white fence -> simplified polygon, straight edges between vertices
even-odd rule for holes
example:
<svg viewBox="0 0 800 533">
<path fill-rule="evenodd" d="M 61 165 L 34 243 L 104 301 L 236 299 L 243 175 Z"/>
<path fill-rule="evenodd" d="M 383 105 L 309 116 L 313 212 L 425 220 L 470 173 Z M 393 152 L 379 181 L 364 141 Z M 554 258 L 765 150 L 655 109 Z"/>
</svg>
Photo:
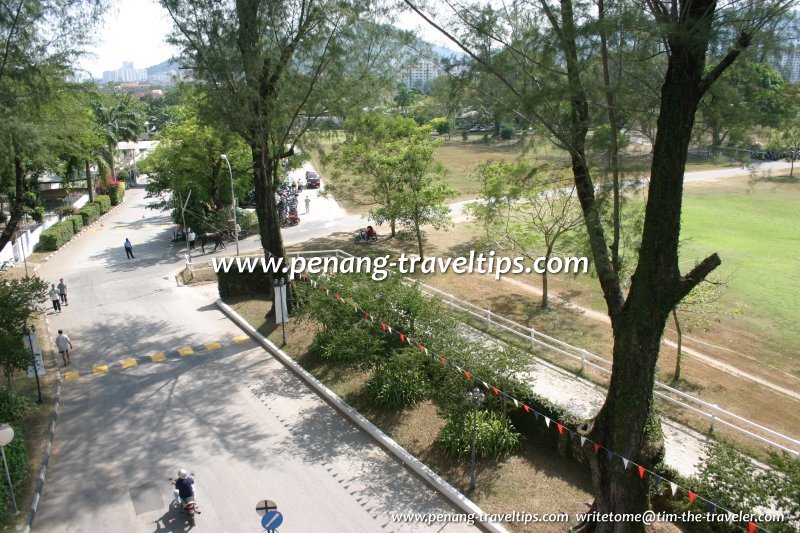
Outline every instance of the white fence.
<svg viewBox="0 0 800 533">
<path fill-rule="evenodd" d="M 557 355 L 580 363 L 581 369 L 590 368 L 607 375 L 611 374 L 612 361 L 521 324 L 426 284 L 412 278 L 405 278 L 406 282 L 417 285 L 423 293 L 441 300 L 451 309 L 476 319 L 491 327 L 500 329 L 530 344 L 531 349 L 540 348 Z M 719 424 L 800 459 L 800 440 L 788 436 L 742 417 L 723 408 L 700 399 L 656 380 L 654 394 L 665 401 L 708 419 L 712 430 Z M 339 249 L 291 252 L 287 256 L 322 256 L 353 257 L 352 255 Z M 196 263 L 186 256 L 187 267 L 193 272 L 211 268 L 209 259 Z M 530 353 L 536 359 L 536 354 Z"/>
</svg>

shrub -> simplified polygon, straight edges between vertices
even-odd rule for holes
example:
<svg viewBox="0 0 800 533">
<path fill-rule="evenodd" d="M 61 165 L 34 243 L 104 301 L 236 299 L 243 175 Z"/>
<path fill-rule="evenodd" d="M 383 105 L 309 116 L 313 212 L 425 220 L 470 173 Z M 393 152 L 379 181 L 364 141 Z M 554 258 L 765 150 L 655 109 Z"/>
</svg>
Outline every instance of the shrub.
<svg viewBox="0 0 800 533">
<path fill-rule="evenodd" d="M 255 269 L 252 273 L 244 272 L 240 272 L 238 268 L 231 268 L 228 273 L 221 270 L 217 273 L 219 295 L 224 300 L 233 297 L 255 295 L 265 295 L 270 296 L 272 293 L 271 286 L 271 275 L 260 269 Z"/>
<path fill-rule="evenodd" d="M 76 234 L 83 228 L 83 217 L 77 214 L 68 217 L 63 221 L 73 224 L 73 233 Z"/>
<path fill-rule="evenodd" d="M 365 392 L 377 406 L 390 409 L 399 409 L 405 406 L 414 404 L 424 399 L 428 393 L 428 384 L 424 369 L 424 360 L 416 350 L 406 349 L 379 362 L 373 374 L 365 384 Z"/>
<path fill-rule="evenodd" d="M 39 240 L 39 249 L 45 251 L 53 251 L 58 249 L 71 239 L 74 234 L 74 226 L 72 221 L 66 220 L 55 224 L 42 233 Z"/>
<path fill-rule="evenodd" d="M 463 141 L 467 141 L 469 138 L 469 134 L 467 130 L 462 130 L 461 135 Z"/>
<path fill-rule="evenodd" d="M 512 126 L 505 124 L 501 125 L 500 134 L 501 139 L 506 140 L 508 140 L 512 138 L 514 133 L 514 129 Z"/>
<path fill-rule="evenodd" d="M 12 425 L 15 433 L 15 437 L 9 445 L 4 448 L 8 469 L 12 484 L 16 489 L 27 474 L 27 458 L 26 445 L 20 428 Z M 9 515 L 11 500 L 7 483 L 3 474 L 3 483 L 0 483 L 0 520 L 5 521 Z"/>
<path fill-rule="evenodd" d="M 80 209 L 79 213 L 82 217 L 84 226 L 87 226 L 99 219 L 99 208 L 95 203 L 91 203 L 86 205 Z"/>
<path fill-rule="evenodd" d="M 347 328 L 338 328 L 320 332 L 316 335 L 310 349 L 312 355 L 320 359 L 349 363 L 358 362 L 365 362 L 386 352 L 385 338 L 377 333 L 369 323 L 358 322 Z"/>
<path fill-rule="evenodd" d="M 123 182 L 123 183 L 128 181 L 130 177 L 129 173 L 127 170 L 123 169 L 117 174 L 116 179 L 121 182 Z"/>
<path fill-rule="evenodd" d="M 120 205 L 124 201 L 125 186 L 124 182 L 117 182 L 119 183 L 112 184 L 108 186 L 107 190 L 112 206 Z"/>
<path fill-rule="evenodd" d="M 78 213 L 78 210 L 73 206 L 61 206 L 63 207 L 58 207 L 55 211 L 61 218 L 65 218 Z"/>
<path fill-rule="evenodd" d="M 495 412 L 480 410 L 477 413 L 477 424 L 476 455 L 482 459 L 490 458 L 499 459 L 521 449 L 522 437 L 515 429 L 508 419 Z M 473 419 L 474 414 L 472 410 L 461 407 L 450 411 L 446 416 L 446 423 L 440 432 L 438 442 L 445 454 L 452 458 L 456 458 L 470 455 L 472 447 Z"/>
<path fill-rule="evenodd" d="M 44 220 L 45 209 L 41 206 L 36 206 L 38 207 L 33 208 L 30 213 L 31 217 L 35 222 L 40 223 Z"/>
<path fill-rule="evenodd" d="M 21 419 L 28 411 L 34 407 L 34 403 L 28 397 L 18 393 L 6 387 L 0 387 L 0 420 L 7 422 L 15 422 Z"/>
<path fill-rule="evenodd" d="M 96 195 L 93 203 L 97 204 L 100 212 L 100 214 L 105 214 L 110 210 L 111 206 L 111 198 L 107 195 Z"/>
</svg>

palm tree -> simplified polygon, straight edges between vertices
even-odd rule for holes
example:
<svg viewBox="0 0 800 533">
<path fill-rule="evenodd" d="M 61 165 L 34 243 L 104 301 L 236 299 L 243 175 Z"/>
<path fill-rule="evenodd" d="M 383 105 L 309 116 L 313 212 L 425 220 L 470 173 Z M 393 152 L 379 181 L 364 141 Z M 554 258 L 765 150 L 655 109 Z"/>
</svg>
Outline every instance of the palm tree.
<svg viewBox="0 0 800 533">
<path fill-rule="evenodd" d="M 93 103 L 93 108 L 97 127 L 104 140 L 104 145 L 97 151 L 98 167 L 103 178 L 114 177 L 115 173 L 114 156 L 117 144 L 122 141 L 135 141 L 144 128 L 144 117 L 139 102 L 126 93 L 111 93 Z"/>
</svg>

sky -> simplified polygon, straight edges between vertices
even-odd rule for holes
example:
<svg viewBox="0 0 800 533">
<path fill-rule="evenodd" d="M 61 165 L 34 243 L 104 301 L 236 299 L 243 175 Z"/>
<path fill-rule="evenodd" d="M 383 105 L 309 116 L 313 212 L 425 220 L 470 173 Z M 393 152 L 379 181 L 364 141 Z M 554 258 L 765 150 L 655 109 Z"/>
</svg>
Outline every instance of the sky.
<svg viewBox="0 0 800 533">
<path fill-rule="evenodd" d="M 90 49 L 90 54 L 79 63 L 81 69 L 88 72 L 95 78 L 102 78 L 102 72 L 122 68 L 122 61 L 132 61 L 135 68 L 146 68 L 160 63 L 178 54 L 178 50 L 165 42 L 164 37 L 172 29 L 172 24 L 165 10 L 154 0 L 116 0 L 98 29 L 96 46 Z M 453 47 L 443 39 L 439 33 L 429 27 L 415 15 L 404 14 L 397 25 L 404 29 L 417 30 L 418 35 L 435 44 Z"/>
</svg>

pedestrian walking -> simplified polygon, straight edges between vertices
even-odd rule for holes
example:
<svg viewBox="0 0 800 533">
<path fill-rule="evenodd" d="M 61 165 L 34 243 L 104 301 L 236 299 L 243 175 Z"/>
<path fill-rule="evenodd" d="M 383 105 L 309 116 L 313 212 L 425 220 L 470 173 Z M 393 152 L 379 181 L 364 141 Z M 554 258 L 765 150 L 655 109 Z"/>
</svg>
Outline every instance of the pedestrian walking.
<svg viewBox="0 0 800 533">
<path fill-rule="evenodd" d="M 66 366 L 70 363 L 69 350 L 74 348 L 68 336 L 63 333 L 63 330 L 59 329 L 58 332 L 59 335 L 56 338 L 56 344 L 64 362 L 64 366 Z"/>
<path fill-rule="evenodd" d="M 133 254 L 132 245 L 132 244 L 127 237 L 124 244 L 124 247 L 126 252 L 127 258 L 135 258 Z"/>
<path fill-rule="evenodd" d="M 195 249 L 195 245 L 196 235 L 194 231 L 190 228 L 189 227 L 188 237 L 187 237 L 189 241 L 189 249 L 191 250 Z"/>
<path fill-rule="evenodd" d="M 61 312 L 60 295 L 58 290 L 55 285 L 56 284 L 51 284 L 51 288 L 48 293 L 52 302 L 53 307 L 54 311 Z"/>
<path fill-rule="evenodd" d="M 307 214 L 309 213 L 310 205 L 311 201 L 308 195 L 307 194 L 304 201 L 305 205 L 305 214 Z"/>
<path fill-rule="evenodd" d="M 67 291 L 67 287 L 65 283 L 63 278 L 61 278 L 59 283 L 57 287 L 62 304 L 68 307 Z"/>
</svg>

